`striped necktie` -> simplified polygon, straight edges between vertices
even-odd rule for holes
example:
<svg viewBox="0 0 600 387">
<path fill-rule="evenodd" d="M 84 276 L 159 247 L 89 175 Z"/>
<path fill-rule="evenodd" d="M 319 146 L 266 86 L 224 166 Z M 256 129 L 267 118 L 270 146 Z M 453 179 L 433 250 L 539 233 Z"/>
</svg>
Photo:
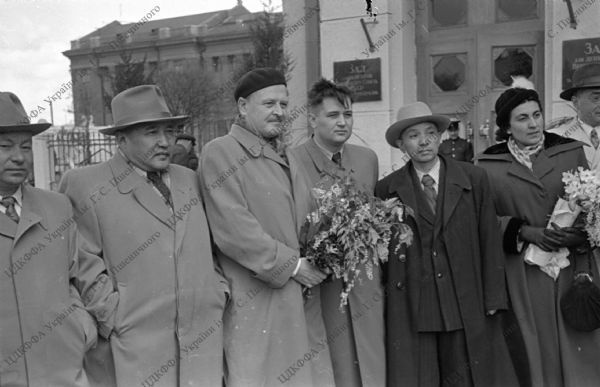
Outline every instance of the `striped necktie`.
<svg viewBox="0 0 600 387">
<path fill-rule="evenodd" d="M 7 196 L 9 197 L 5 197 L 0 200 L 0 204 L 6 208 L 6 212 L 5 213 L 9 218 L 17 223 L 18 223 L 20 219 L 18 214 L 17 214 L 15 206 L 16 202 L 15 198 L 11 196 Z"/>
<path fill-rule="evenodd" d="M 592 146 L 596 149 L 598 149 L 599 144 L 600 146 L 600 141 L 596 128 L 592 128 L 592 130 L 590 134 L 590 140 L 592 144 Z"/>
</svg>

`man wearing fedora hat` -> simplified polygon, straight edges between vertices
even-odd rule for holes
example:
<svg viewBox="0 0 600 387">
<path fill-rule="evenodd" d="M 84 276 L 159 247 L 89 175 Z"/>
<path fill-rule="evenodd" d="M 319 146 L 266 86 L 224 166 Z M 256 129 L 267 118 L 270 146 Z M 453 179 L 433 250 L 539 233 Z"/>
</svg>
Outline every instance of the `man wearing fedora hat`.
<svg viewBox="0 0 600 387">
<path fill-rule="evenodd" d="M 483 170 L 468 163 L 458 162 L 438 154 L 441 133 L 446 130 L 451 121 L 447 117 L 433 114 L 427 105 L 420 101 L 398 109 L 397 121 L 386 131 L 386 140 L 393 147 L 403 149 L 410 157 L 410 162 L 377 183 L 376 195 L 385 199 L 396 197 L 414 210 L 414 218 L 409 218 L 416 233 L 412 245 L 399 251 L 393 248 L 385 272 L 386 294 L 387 357 L 388 385 L 427 386 L 455 385 L 460 386 L 511 386 L 517 384 L 499 324 L 493 314 L 507 307 L 501 239 L 488 179 Z"/>
<path fill-rule="evenodd" d="M 568 117 L 557 121 L 548 127 L 547 131 L 558 134 L 562 136 L 575 139 L 585 143 L 584 150 L 589 165 L 591 169 L 596 170 L 600 177 L 600 64 L 587 64 L 577 69 L 573 75 L 572 86 L 561 93 L 560 96 L 563 100 L 571 101 L 577 113 L 577 117 Z"/>
<path fill-rule="evenodd" d="M 199 190 L 199 179 L 193 171 L 177 165 L 170 165 L 168 148 L 174 143 L 176 127 L 186 120 L 187 116 L 172 116 L 159 88 L 153 85 L 142 85 L 125 90 L 114 97 L 111 104 L 114 126 L 101 131 L 117 138 L 118 149 L 111 160 L 97 165 L 68 171 L 61 182 L 60 190 L 68 195 L 76 208 L 89 208 L 78 220 L 81 232 L 97 255 L 104 258 L 112 283 L 120 297 L 112 331 L 106 333 L 96 349 L 86 358 L 86 364 L 95 384 L 125 386 L 220 386 L 223 373 L 222 348 L 222 315 L 226 300 L 227 284 L 215 270 L 208 227 Z"/>
<path fill-rule="evenodd" d="M 297 232 L 300 223 L 296 217 L 296 203 L 292 190 L 292 181 L 297 181 L 298 171 L 293 159 L 285 152 L 285 121 L 287 114 L 288 94 L 285 77 L 279 71 L 269 68 L 259 68 L 246 73 L 238 81 L 234 94 L 239 114 L 229 133 L 206 144 L 203 149 L 200 165 L 204 198 L 214 242 L 218 248 L 217 256 L 225 275 L 231 282 L 233 299 L 224 316 L 225 352 L 227 366 L 226 385 L 235 387 L 280 386 L 283 382 L 290 386 L 327 386 L 333 384 L 327 345 L 310 342 L 313 325 L 322 328 L 322 318 L 305 310 L 301 286 L 312 287 L 321 282 L 326 276 L 300 256 Z M 297 366 L 298 360 L 302 360 L 302 366 Z"/>
<path fill-rule="evenodd" d="M 33 170 L 32 137 L 50 127 L 50 123 L 31 124 L 21 103 L 14 93 L 0 91 L 0 333 L 0 386 L 88 386 L 88 381 L 82 365 L 86 350 L 95 345 L 97 334 L 95 316 L 101 330 L 110 325 L 110 317 L 117 304 L 118 296 L 107 283 L 105 266 L 100 258 L 79 249 L 77 229 L 74 219 L 80 214 L 74 214 L 68 198 L 60 194 L 32 187 L 24 182 Z M 87 310 L 83 306 L 82 298 L 87 301 Z"/>
</svg>

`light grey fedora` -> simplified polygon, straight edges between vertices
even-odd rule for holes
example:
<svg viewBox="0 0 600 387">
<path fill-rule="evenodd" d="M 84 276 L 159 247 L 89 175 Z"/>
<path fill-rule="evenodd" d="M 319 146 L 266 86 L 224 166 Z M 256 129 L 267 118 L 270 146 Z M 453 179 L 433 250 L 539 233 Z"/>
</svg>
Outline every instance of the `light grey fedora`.
<svg viewBox="0 0 600 387">
<path fill-rule="evenodd" d="M 434 115 L 428 105 L 422 102 L 417 102 L 403 106 L 399 109 L 396 118 L 396 122 L 389 127 L 386 132 L 386 141 L 393 147 L 398 148 L 396 142 L 401 136 L 404 130 L 414 125 L 425 122 L 430 122 L 435 125 L 440 133 L 444 132 L 448 127 L 450 123 L 450 119 L 448 117 L 441 115 Z"/>
<path fill-rule="evenodd" d="M 102 134 L 113 135 L 120 131 L 137 124 L 145 123 L 166 122 L 182 122 L 189 118 L 185 115 L 177 116 L 173 116 L 170 111 L 159 87 L 155 85 L 141 85 L 124 90 L 115 96 L 111 102 L 111 106 L 114 126 L 99 130 Z"/>
</svg>

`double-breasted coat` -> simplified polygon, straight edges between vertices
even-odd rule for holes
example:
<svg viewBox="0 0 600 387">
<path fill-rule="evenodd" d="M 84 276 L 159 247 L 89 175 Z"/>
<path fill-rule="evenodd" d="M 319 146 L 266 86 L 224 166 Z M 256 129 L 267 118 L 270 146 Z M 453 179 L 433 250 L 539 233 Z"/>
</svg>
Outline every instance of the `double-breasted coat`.
<svg viewBox="0 0 600 387">
<path fill-rule="evenodd" d="M 241 126 L 233 124 L 229 134 L 214 140 L 204 146 L 201 159 L 201 177 L 208 218 L 217 249 L 217 256 L 226 277 L 231 283 L 233 298 L 224 316 L 225 352 L 227 367 L 226 386 L 279 386 L 283 383 L 290 386 L 330 385 L 332 380 L 329 350 L 325 343 L 315 343 L 309 336 L 308 322 L 319 325 L 320 314 L 305 313 L 301 285 L 291 278 L 299 258 L 296 209 L 290 180 L 297 179 L 297 169 L 291 167 L 265 141 Z"/>
<path fill-rule="evenodd" d="M 208 227 L 199 190 L 199 179 L 193 171 L 177 165 L 170 165 L 168 169 L 173 205 L 173 212 L 152 185 L 119 152 L 110 160 L 101 164 L 67 172 L 60 183 L 60 190 L 68 195 L 72 202 L 83 214 L 78 220 L 79 228 L 93 252 L 105 261 L 113 285 L 120 297 L 109 342 L 103 339 L 86 360 L 95 383 L 109 386 L 114 377 L 118 386 L 219 386 L 223 376 L 222 335 L 222 317 L 226 300 L 227 284 L 215 270 Z"/>
<path fill-rule="evenodd" d="M 385 357 L 384 304 L 383 289 L 380 270 L 374 270 L 372 280 L 368 279 L 364 273 L 348 296 L 348 305 L 343 312 L 339 310 L 340 297 L 343 287 L 342 280 L 325 281 L 319 286 L 322 313 L 327 331 L 331 335 L 342 327 L 347 327 L 329 343 L 336 384 L 346 386 L 385 386 Z M 341 163 L 343 170 L 327 157 L 315 142 L 313 137 L 290 152 L 301 165 L 302 176 L 306 179 L 306 187 L 314 187 L 327 174 L 349 174 L 354 179 L 358 188 L 372 194 L 378 177 L 378 167 L 377 156 L 371 149 L 351 144 L 344 144 Z M 296 200 L 300 201 L 311 197 L 310 191 L 300 192 L 296 189 Z M 316 204 L 311 200 L 312 204 L 305 213 L 297 214 L 302 221 L 310 211 L 314 211 Z"/>
<path fill-rule="evenodd" d="M 102 306 L 114 309 L 117 297 L 101 278 L 106 268 L 101 263 L 87 266 L 80 265 L 77 232 L 72 209 L 68 199 L 63 195 L 22 185 L 22 210 L 18 224 L 0 212 L 0 386 L 88 386 L 88 380 L 83 368 L 83 361 L 86 350 L 96 342 L 97 332 L 94 319 L 83 307 L 80 295 L 90 291 L 96 293 L 96 298 L 106 303 Z M 104 310 L 107 315 L 112 310 Z"/>
<path fill-rule="evenodd" d="M 528 361 L 532 386 L 573 386 L 584 387 L 598 385 L 600 377 L 600 330 L 590 333 L 578 332 L 565 325 L 559 308 L 560 297 L 570 285 L 573 278 L 574 261 L 569 267 L 562 269 L 556 282 L 537 267 L 525 264 L 523 256 L 527 245 L 518 254 L 516 247 L 518 224 L 524 223 L 538 227 L 546 227 L 550 215 L 558 198 L 564 195 L 563 172 L 576 170 L 578 166 L 588 168 L 581 142 L 564 138 L 552 133 L 546 133 L 544 148 L 533 161 L 533 171 L 520 164 L 511 156 L 506 143 L 494 145 L 478 156 L 478 164 L 486 170 L 489 176 L 497 211 L 502 221 L 503 243 L 506 256 L 507 283 L 511 303 L 524 341 L 526 354 L 522 357 Z M 594 278 L 598 278 L 597 259 L 593 264 Z"/>
<path fill-rule="evenodd" d="M 444 239 L 464 330 L 469 361 L 459 373 L 470 369 L 475 386 L 511 386 L 517 383 L 497 316 L 486 316 L 486 311 L 507 309 L 507 301 L 504 276 L 504 259 L 502 255 L 498 224 L 488 180 L 484 171 L 468 163 L 455 161 L 440 156 L 446 167 L 444 192 L 438 192 L 438 199 L 443 198 L 442 226 L 435 237 Z M 419 334 L 416 330 L 422 277 L 424 275 L 421 260 L 431 258 L 421 256 L 419 232 L 416 220 L 408 217 L 407 223 L 413 227 L 415 237 L 410 247 L 403 247 L 396 251 L 396 241 L 392 242 L 389 259 L 384 271 L 386 299 L 386 314 L 387 382 L 389 386 L 419 386 Z M 396 197 L 413 209 L 417 209 L 417 200 L 411 172 L 412 161 L 380 181 L 376 184 L 376 196 L 385 199 Z M 415 211 L 415 217 L 426 216 Z"/>
</svg>

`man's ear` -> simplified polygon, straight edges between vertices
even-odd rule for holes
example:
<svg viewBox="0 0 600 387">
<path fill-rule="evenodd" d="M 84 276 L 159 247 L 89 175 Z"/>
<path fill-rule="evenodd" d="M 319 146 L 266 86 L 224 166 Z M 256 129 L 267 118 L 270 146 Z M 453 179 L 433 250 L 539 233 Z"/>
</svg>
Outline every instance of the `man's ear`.
<svg viewBox="0 0 600 387">
<path fill-rule="evenodd" d="M 317 117 L 313 112 L 309 111 L 308 114 L 308 121 L 309 127 L 313 129 L 313 131 L 316 127 L 316 119 Z"/>
<path fill-rule="evenodd" d="M 238 112 L 239 110 L 240 115 L 245 116 L 247 113 L 248 105 L 248 101 L 246 98 L 242 97 L 240 97 L 237 102 Z"/>
</svg>

